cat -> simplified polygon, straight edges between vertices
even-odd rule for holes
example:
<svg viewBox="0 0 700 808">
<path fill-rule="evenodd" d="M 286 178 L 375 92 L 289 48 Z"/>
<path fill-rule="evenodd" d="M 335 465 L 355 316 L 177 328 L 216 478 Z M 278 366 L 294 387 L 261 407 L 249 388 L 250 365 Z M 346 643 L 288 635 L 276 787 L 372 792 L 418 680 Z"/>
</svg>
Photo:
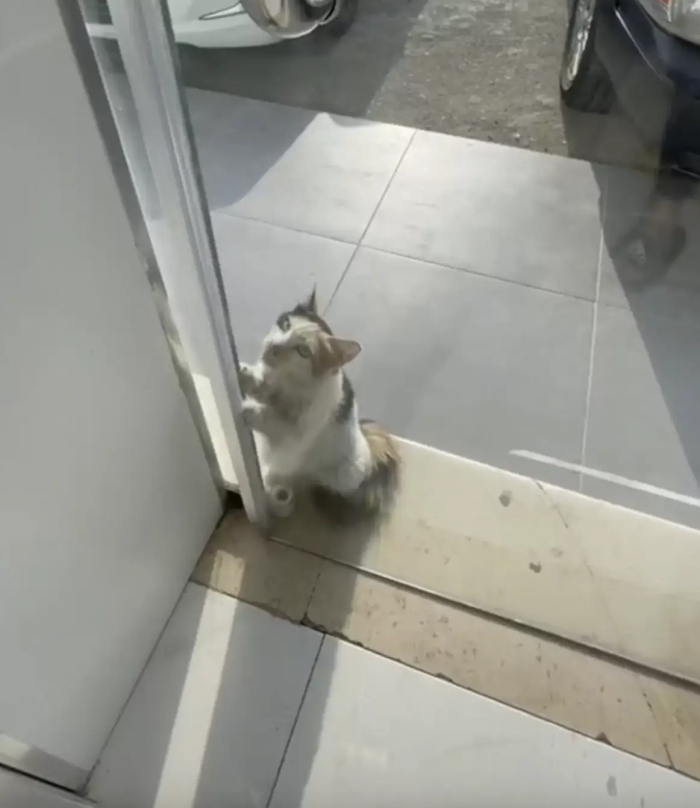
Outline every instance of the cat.
<svg viewBox="0 0 700 808">
<path fill-rule="evenodd" d="M 325 502 L 373 513 L 386 511 L 398 486 L 400 459 L 395 442 L 389 434 L 373 422 L 359 420 L 354 390 L 343 368 L 361 352 L 361 345 L 356 341 L 336 337 L 318 312 L 315 288 L 309 298 L 292 309 L 281 314 L 264 340 L 259 360 L 253 365 L 241 364 L 240 374 L 244 419 L 254 432 L 266 490 L 281 486 L 294 488 L 301 484 L 310 486 Z"/>
</svg>

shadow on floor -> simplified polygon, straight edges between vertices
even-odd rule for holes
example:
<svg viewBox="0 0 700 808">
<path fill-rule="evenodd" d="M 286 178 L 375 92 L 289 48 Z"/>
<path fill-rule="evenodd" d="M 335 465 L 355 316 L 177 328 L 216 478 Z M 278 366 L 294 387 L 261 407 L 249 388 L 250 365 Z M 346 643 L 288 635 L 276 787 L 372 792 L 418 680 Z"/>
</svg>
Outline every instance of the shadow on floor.
<svg viewBox="0 0 700 808">
<path fill-rule="evenodd" d="M 215 209 L 227 207 L 243 198 L 280 159 L 313 120 L 316 113 L 300 109 L 275 116 L 257 104 L 245 98 L 196 91 L 185 91 L 186 111 L 192 127 L 209 208 Z M 95 38 L 93 42 L 104 84 L 140 201 L 149 220 L 161 219 L 163 206 L 152 167 L 162 164 L 156 152 L 164 146 L 146 127 L 140 117 L 132 89 L 121 59 L 120 47 L 117 42 Z M 236 158 L 243 152 L 254 156 L 244 161 Z"/>
<path fill-rule="evenodd" d="M 299 716 L 304 709 L 303 733 L 289 735 L 289 743 L 296 742 L 294 776 L 285 778 L 285 791 L 277 793 L 275 789 L 284 764 L 284 757 L 280 762 L 267 806 L 269 808 L 301 808 L 304 804 L 304 792 L 311 775 L 324 728 L 324 720 L 328 698 L 333 686 L 333 663 L 314 668 L 309 679 L 314 676 L 314 698 L 300 702 Z M 325 518 L 309 501 L 300 504 L 300 512 L 286 524 L 281 524 L 275 534 L 283 537 L 283 541 L 291 546 L 308 544 L 308 536 L 301 536 L 302 532 L 314 531 L 314 542 L 320 555 L 329 555 L 329 551 L 324 549 L 324 544 L 341 542 L 351 549 L 347 551 L 347 561 L 350 567 L 354 565 L 361 567 L 365 549 L 372 536 L 380 528 L 381 520 L 346 521 L 342 524 Z M 343 584 L 333 592 L 333 613 L 338 616 L 341 626 L 352 610 L 362 606 L 354 603 L 355 582 L 359 573 L 354 573 L 342 577 Z M 240 597 L 244 600 L 256 596 L 253 578 L 249 588 L 247 575 L 242 584 Z M 326 562 L 319 559 L 321 576 Z M 251 568 L 251 576 L 259 575 L 261 571 Z M 301 622 L 312 628 L 305 615 Z M 203 801 L 197 808 L 209 808 Z M 251 653 L 254 660 L 255 648 Z"/>
<path fill-rule="evenodd" d="M 388 3 L 384 0 L 361 0 L 360 12 L 352 30 L 341 39 L 333 38 L 321 28 L 309 36 L 263 48 L 205 50 L 184 46 L 179 48 L 183 80 L 187 86 L 280 103 L 301 108 L 361 117 L 365 114 L 395 65 L 403 56 L 409 35 L 428 0 L 408 0 Z"/>
<path fill-rule="evenodd" d="M 88 795 L 105 808 L 263 808 L 274 804 L 289 808 L 301 807 L 323 728 L 326 701 L 333 684 L 332 666 L 316 670 L 313 700 L 303 703 L 324 638 L 320 634 L 279 620 L 192 583 L 188 584 L 98 764 L 88 788 Z M 226 516 L 225 536 L 219 545 L 241 571 L 237 599 L 287 617 L 275 594 L 283 601 L 298 582 L 279 578 L 291 568 L 279 562 L 286 548 L 264 537 L 248 523 L 239 505 Z M 296 749 L 294 776 L 281 801 L 272 797 L 301 709 L 305 709 L 301 754 Z M 340 529 L 327 523 L 318 533 L 322 541 L 351 541 L 358 562 L 375 525 L 347 525 Z M 334 592 L 334 610 L 352 609 L 355 576 L 349 576 L 346 588 Z M 312 590 L 325 562 L 307 555 L 312 570 L 314 577 L 301 613 L 293 616 L 304 624 Z M 198 566 L 198 579 L 206 578 L 220 558 L 218 552 L 205 552 Z"/>
</svg>

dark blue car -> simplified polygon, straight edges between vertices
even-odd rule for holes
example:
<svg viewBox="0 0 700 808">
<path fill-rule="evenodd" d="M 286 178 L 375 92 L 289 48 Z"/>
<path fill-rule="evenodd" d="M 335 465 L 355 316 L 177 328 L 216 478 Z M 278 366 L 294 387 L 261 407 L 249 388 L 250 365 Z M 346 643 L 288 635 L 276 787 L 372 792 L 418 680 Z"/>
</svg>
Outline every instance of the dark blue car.
<svg viewBox="0 0 700 808">
<path fill-rule="evenodd" d="M 696 176 L 700 175 L 700 0 L 570 0 L 570 16 L 560 78 L 561 97 L 567 106 L 580 111 L 603 113 L 609 111 L 615 98 L 623 111 L 634 123 L 645 141 L 662 144 L 663 159 L 682 171 Z"/>
</svg>

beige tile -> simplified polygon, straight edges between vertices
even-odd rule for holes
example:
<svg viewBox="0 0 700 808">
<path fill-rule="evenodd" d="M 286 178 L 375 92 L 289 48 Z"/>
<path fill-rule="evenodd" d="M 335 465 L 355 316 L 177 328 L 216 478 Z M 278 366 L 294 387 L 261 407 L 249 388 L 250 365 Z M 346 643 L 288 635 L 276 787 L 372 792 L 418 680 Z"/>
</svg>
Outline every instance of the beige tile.
<svg viewBox="0 0 700 808">
<path fill-rule="evenodd" d="M 669 759 L 660 736 L 657 717 L 652 714 L 638 674 L 610 662 L 495 622 L 329 563 L 323 568 L 306 616 L 311 625 L 432 674 L 442 676 L 465 687 L 594 738 L 605 739 L 614 746 L 668 766 Z M 690 768 L 693 757 L 688 753 L 682 761 Z M 659 692 L 665 694 L 670 686 L 658 684 Z M 695 696 L 695 706 L 700 705 L 700 697 Z"/>
<path fill-rule="evenodd" d="M 467 688 L 663 765 L 700 779 L 700 693 L 627 668 L 533 634 L 391 584 L 262 537 L 240 511 L 233 511 L 222 521 L 194 572 L 192 580 L 276 612 L 291 620 L 301 621 L 434 675 L 441 676 Z"/>
<path fill-rule="evenodd" d="M 653 668 L 700 682 L 700 644 L 697 639 L 700 616 L 700 590 L 696 584 L 700 565 L 700 531 L 550 486 L 545 489 L 560 514 L 568 532 L 578 546 L 582 565 L 594 580 L 610 619 L 611 634 L 601 644 Z"/>
<path fill-rule="evenodd" d="M 700 682 L 700 644 L 695 641 L 700 620 L 700 590 L 696 585 L 696 570 L 700 569 L 700 532 L 556 488 L 534 480 L 405 441 L 399 441 L 404 460 L 404 481 L 392 516 L 384 525 L 341 530 L 324 522 L 309 504 L 301 503 L 294 515 L 277 526 L 275 536 L 292 545 L 498 615 L 513 619 L 575 641 L 589 644 L 655 668 Z"/>
<path fill-rule="evenodd" d="M 587 568 L 580 561 L 578 549 L 542 488 L 535 481 L 401 440 L 404 469 L 402 485 L 391 519 L 372 529 L 351 527 L 344 530 L 328 524 L 308 502 L 300 502 L 294 515 L 277 526 L 274 535 L 294 545 L 339 562 L 382 574 L 401 582 L 508 617 L 516 616 L 545 629 L 558 630 L 568 636 L 593 635 L 607 639 L 612 637 L 609 617 Z"/>
<path fill-rule="evenodd" d="M 195 569 L 191 580 L 282 615 L 298 623 L 303 617 L 321 568 L 322 560 L 266 539 L 248 521 L 242 511 L 230 511 L 216 530 Z"/>
<path fill-rule="evenodd" d="M 689 689 L 672 686 L 665 682 L 647 676 L 641 683 L 656 720 L 661 738 L 676 769 L 700 780 L 700 694 Z"/>
</svg>

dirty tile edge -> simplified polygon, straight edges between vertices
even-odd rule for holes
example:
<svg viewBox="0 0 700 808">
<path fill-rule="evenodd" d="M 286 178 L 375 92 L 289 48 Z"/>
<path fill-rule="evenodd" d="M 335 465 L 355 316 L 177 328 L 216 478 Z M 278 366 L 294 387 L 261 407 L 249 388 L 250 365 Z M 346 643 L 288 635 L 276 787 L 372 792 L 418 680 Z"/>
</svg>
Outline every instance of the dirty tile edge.
<svg viewBox="0 0 700 808">
<path fill-rule="evenodd" d="M 694 641 L 700 613 L 700 603 L 693 571 L 700 566 L 700 531 L 598 500 L 520 475 L 403 439 L 396 438 L 403 460 L 403 482 L 391 514 L 380 526 L 345 528 L 330 524 L 306 498 L 300 497 L 293 515 L 277 524 L 275 536 L 288 545 L 479 611 L 515 621 L 654 670 L 700 685 L 700 647 Z"/>
<path fill-rule="evenodd" d="M 457 605 L 442 603 L 332 562 L 326 560 L 302 623 L 308 627 L 342 640 L 515 709 L 700 781 L 700 746 L 668 707 L 692 700 L 700 717 L 700 694 L 690 688 L 661 679 L 562 643 L 470 612 Z M 477 645 L 480 650 L 511 657 L 514 663 L 501 679 L 473 664 Z M 353 592 L 339 612 L 334 600 L 343 583 Z M 462 639 L 446 635 L 451 620 L 462 625 Z M 391 612 L 391 603 L 404 605 L 405 619 Z M 445 663 L 461 657 L 469 660 L 456 666 Z M 618 710 L 610 710 L 613 699 Z"/>
<path fill-rule="evenodd" d="M 276 595 L 266 586 L 257 589 L 243 586 L 237 572 L 227 576 L 225 566 L 219 568 L 219 577 L 207 575 L 200 562 L 192 577 L 194 582 L 263 609 L 273 615 L 338 638 L 590 738 L 700 780 L 700 745 L 680 717 L 696 713 L 700 727 L 700 694 L 697 690 L 642 672 L 536 633 L 468 611 L 458 604 L 448 604 L 337 563 L 262 537 L 238 510 L 230 513 L 212 538 L 209 556 L 225 554 L 233 532 L 246 531 L 245 543 L 256 542 L 266 549 L 256 560 L 272 559 L 286 578 L 303 564 L 313 571 L 312 582 L 304 587 L 306 598 L 302 609 L 298 599 Z M 256 580 L 270 580 L 258 574 Z"/>
<path fill-rule="evenodd" d="M 192 582 L 258 607 L 278 617 L 299 623 L 304 617 L 319 578 L 323 560 L 312 555 L 265 538 L 259 530 L 247 520 L 242 510 L 231 510 L 224 517 L 207 544 L 190 578 Z"/>
</svg>

